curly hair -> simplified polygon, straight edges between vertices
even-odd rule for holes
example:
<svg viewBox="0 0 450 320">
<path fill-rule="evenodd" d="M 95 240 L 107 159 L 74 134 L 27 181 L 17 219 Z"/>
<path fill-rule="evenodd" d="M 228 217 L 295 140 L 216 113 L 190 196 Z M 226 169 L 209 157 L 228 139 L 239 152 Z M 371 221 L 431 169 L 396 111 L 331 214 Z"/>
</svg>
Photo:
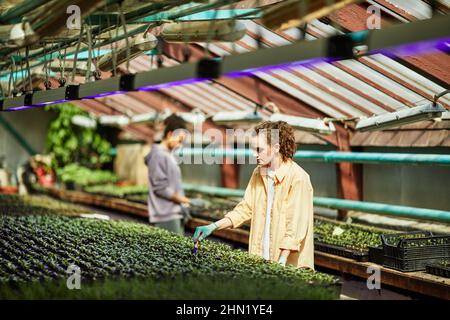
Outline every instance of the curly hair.
<svg viewBox="0 0 450 320">
<path fill-rule="evenodd" d="M 270 121 L 265 121 L 260 123 L 254 127 L 254 131 L 258 134 L 262 132 L 266 133 L 267 141 L 268 145 L 272 145 L 272 141 L 276 138 L 276 134 L 271 130 L 278 130 L 278 136 L 280 147 L 280 152 L 283 161 L 290 159 L 292 159 L 297 148 L 295 140 L 294 131 L 290 125 L 283 121 L 278 121 L 274 122 Z"/>
</svg>

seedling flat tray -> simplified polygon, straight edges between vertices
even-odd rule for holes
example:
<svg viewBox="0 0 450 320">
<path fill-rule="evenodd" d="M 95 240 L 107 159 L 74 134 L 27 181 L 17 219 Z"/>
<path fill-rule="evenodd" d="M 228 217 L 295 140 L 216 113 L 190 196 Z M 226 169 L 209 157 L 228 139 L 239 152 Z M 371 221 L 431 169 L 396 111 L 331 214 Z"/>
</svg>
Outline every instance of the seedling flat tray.
<svg viewBox="0 0 450 320">
<path fill-rule="evenodd" d="M 331 254 L 340 256 L 356 260 L 360 262 L 365 262 L 369 260 L 369 256 L 367 251 L 359 251 L 350 249 L 340 246 L 323 243 L 319 241 L 315 241 L 314 245 L 316 250 Z"/>
</svg>

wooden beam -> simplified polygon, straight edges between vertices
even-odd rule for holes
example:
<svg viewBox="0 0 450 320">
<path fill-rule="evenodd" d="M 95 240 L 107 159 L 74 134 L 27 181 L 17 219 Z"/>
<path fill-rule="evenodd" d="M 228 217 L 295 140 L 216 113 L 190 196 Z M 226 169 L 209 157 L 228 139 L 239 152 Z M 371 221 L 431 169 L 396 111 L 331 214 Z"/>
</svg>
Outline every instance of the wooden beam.
<svg viewBox="0 0 450 320">
<path fill-rule="evenodd" d="M 119 211 L 147 218 L 148 216 L 147 206 L 146 205 L 128 201 L 127 200 L 110 197 L 107 196 L 90 194 L 85 192 L 59 189 L 52 188 L 45 189 L 47 193 L 60 199 L 69 201 L 75 203 L 79 203 L 96 206 Z"/>
<path fill-rule="evenodd" d="M 368 272 L 368 267 L 372 266 L 380 268 L 381 274 L 381 288 L 385 285 L 391 286 L 432 297 L 449 300 L 450 298 L 450 279 L 435 276 L 422 272 L 416 272 L 406 273 L 387 268 L 368 262 L 360 262 L 350 259 L 321 252 L 315 251 L 315 264 L 319 266 L 349 274 L 359 277 L 366 280 L 370 275 Z"/>
<path fill-rule="evenodd" d="M 362 172 L 363 168 L 362 164 L 345 162 L 341 162 L 336 164 L 338 198 L 349 200 L 362 200 L 363 187 L 362 180 Z M 350 139 L 349 132 L 339 129 L 336 134 L 338 141 L 338 151 L 347 152 L 351 152 Z M 338 210 L 338 220 L 345 220 L 347 217 L 347 210 Z"/>
<path fill-rule="evenodd" d="M 229 163 L 225 163 L 221 165 L 221 181 L 222 187 L 234 189 L 238 189 L 239 187 L 239 166 L 236 164 Z"/>
</svg>

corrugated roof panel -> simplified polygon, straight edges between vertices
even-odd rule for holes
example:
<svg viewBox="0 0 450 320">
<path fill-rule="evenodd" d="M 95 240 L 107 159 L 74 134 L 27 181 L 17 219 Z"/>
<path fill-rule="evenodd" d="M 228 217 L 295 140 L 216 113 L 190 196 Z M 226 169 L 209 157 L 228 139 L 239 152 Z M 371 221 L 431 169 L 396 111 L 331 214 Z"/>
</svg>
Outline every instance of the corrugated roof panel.
<svg viewBox="0 0 450 320">
<path fill-rule="evenodd" d="M 229 100 L 235 102 L 233 103 L 241 104 L 254 108 L 255 104 L 254 102 L 250 101 L 228 89 L 221 85 L 216 83 L 212 83 L 212 84 L 216 89 L 218 93 L 218 94 L 222 94 Z"/>
<path fill-rule="evenodd" d="M 198 108 L 205 112 L 206 114 L 210 115 L 221 110 L 221 108 L 216 105 L 208 100 L 205 100 L 195 94 L 189 89 L 185 86 L 177 86 L 179 87 L 174 87 L 167 89 L 162 89 L 161 91 L 172 96 L 178 100 L 194 108 Z"/>
<path fill-rule="evenodd" d="M 228 49 L 228 47 L 221 47 L 215 44 L 211 44 L 210 43 L 209 48 L 211 51 L 219 56 L 225 56 L 230 55 L 230 53 Z M 201 44 L 202 46 L 204 45 L 202 44 Z"/>
<path fill-rule="evenodd" d="M 424 1 L 416 0 L 410 1 L 412 0 L 385 0 L 388 2 L 400 8 L 406 12 L 421 20 L 431 18 L 432 14 L 432 11 L 430 6 L 426 3 Z"/>
<path fill-rule="evenodd" d="M 401 78 L 407 82 L 423 91 L 432 96 L 445 90 L 443 87 L 436 84 L 425 77 L 399 63 L 392 59 L 381 54 L 375 54 L 377 55 L 372 55 L 366 58 L 371 60 L 375 63 L 389 72 Z M 446 103 L 450 104 L 450 98 L 445 96 L 440 99 Z"/>
<path fill-rule="evenodd" d="M 293 96 L 294 97 L 307 103 L 331 117 L 340 118 L 345 116 L 343 114 L 334 108 L 317 100 L 310 96 L 304 93 L 304 92 L 286 84 L 286 82 L 278 79 L 267 73 L 257 73 L 257 76 L 262 79 L 281 90 Z"/>
<path fill-rule="evenodd" d="M 242 22 L 246 25 L 248 31 L 252 32 L 253 34 L 258 35 L 277 46 L 287 45 L 291 43 L 291 42 L 284 38 L 256 23 L 250 20 L 246 20 Z"/>
<path fill-rule="evenodd" d="M 319 97 L 323 99 L 343 112 L 344 112 L 352 117 L 365 115 L 364 113 L 350 105 L 339 99 L 322 90 L 318 89 L 316 86 L 285 70 L 273 70 L 270 74 L 274 74 L 278 75 L 299 87 L 303 91 L 309 94 Z"/>
<path fill-rule="evenodd" d="M 300 38 L 301 33 L 299 29 L 297 28 L 289 28 L 291 29 L 284 30 L 282 33 L 296 40 L 299 40 Z M 316 39 L 315 37 L 308 33 L 306 33 L 305 38 L 305 40 L 312 40 Z"/>
<path fill-rule="evenodd" d="M 335 82 L 328 79 L 322 76 L 308 68 L 304 67 L 297 67 L 295 68 L 291 68 L 298 72 L 307 76 L 315 81 L 320 84 L 328 87 L 329 89 L 338 93 L 353 101 L 360 106 L 368 111 L 369 115 L 375 114 L 379 114 L 385 112 L 385 109 L 363 98 L 359 95 L 339 85 Z"/>
<path fill-rule="evenodd" d="M 211 83 L 208 84 L 204 83 L 200 83 L 196 85 L 200 88 L 203 88 L 213 95 L 214 99 L 220 103 L 225 103 L 229 106 L 238 110 L 246 110 L 254 108 L 254 104 L 249 101 L 242 99 L 236 99 L 234 95 L 228 90 L 225 92 L 220 89 L 219 86 L 215 86 Z"/>
<path fill-rule="evenodd" d="M 319 69 L 349 84 L 353 87 L 365 92 L 375 99 L 380 103 L 389 107 L 392 109 L 398 109 L 404 107 L 404 105 L 398 101 L 394 99 L 388 95 L 378 90 L 350 74 L 342 70 L 331 64 L 325 63 L 320 63 L 315 65 L 315 68 Z"/>
<path fill-rule="evenodd" d="M 233 111 L 237 108 L 241 109 L 241 108 L 228 102 L 223 99 L 217 98 L 216 94 L 216 90 L 210 85 L 204 84 L 203 86 L 197 85 L 191 85 L 185 88 L 192 91 L 195 94 L 199 96 L 197 97 L 203 100 L 201 101 L 207 101 L 216 106 L 219 110 L 226 111 Z"/>
<path fill-rule="evenodd" d="M 368 67 L 361 63 L 354 60 L 342 60 L 334 63 L 337 64 L 343 65 L 364 76 L 368 78 L 375 82 L 380 86 L 385 88 L 389 88 L 389 91 L 395 92 L 397 95 L 401 95 L 404 99 L 408 100 L 411 104 L 415 104 L 419 101 L 423 101 L 423 97 L 390 79 L 384 75 Z"/>
<path fill-rule="evenodd" d="M 342 34 L 343 32 L 335 28 L 331 25 L 330 24 L 326 24 L 316 19 L 313 19 L 308 25 L 311 29 L 312 30 L 317 33 L 324 37 L 325 37 L 338 34 Z"/>
<path fill-rule="evenodd" d="M 126 108 L 128 108 L 136 114 L 154 112 L 155 110 L 150 104 L 142 102 L 142 101 L 134 98 L 133 96 L 125 94 L 117 94 L 119 95 L 115 95 L 107 97 L 102 100 L 107 104 L 111 102 L 109 101 L 114 101 L 119 103 Z"/>
</svg>

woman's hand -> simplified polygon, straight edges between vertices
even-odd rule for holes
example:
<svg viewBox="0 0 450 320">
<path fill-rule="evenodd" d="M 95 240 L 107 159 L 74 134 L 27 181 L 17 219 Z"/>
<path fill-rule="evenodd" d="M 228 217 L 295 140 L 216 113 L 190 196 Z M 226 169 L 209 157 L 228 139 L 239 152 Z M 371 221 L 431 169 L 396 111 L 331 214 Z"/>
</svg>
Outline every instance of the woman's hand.
<svg viewBox="0 0 450 320">
<path fill-rule="evenodd" d="M 194 234 L 193 239 L 194 242 L 201 241 L 202 241 L 218 228 L 218 226 L 214 223 L 211 224 L 197 227 Z"/>
</svg>

